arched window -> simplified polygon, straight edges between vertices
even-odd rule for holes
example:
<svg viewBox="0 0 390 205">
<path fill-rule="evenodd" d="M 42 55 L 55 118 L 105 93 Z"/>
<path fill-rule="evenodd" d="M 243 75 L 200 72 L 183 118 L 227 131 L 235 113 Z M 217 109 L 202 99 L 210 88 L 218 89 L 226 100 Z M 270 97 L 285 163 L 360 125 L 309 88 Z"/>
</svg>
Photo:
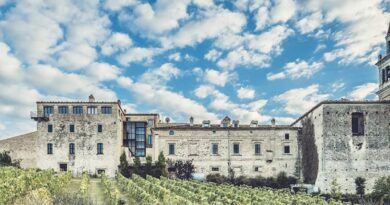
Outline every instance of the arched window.
<svg viewBox="0 0 390 205">
<path fill-rule="evenodd" d="M 170 130 L 169 133 L 169 135 L 174 135 L 174 131 L 172 130 Z"/>
</svg>

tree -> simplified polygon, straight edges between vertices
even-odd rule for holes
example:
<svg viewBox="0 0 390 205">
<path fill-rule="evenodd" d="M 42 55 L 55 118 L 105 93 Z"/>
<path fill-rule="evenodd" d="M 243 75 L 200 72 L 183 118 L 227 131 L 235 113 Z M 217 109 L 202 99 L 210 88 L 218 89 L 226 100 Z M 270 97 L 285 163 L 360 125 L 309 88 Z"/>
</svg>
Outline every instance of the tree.
<svg viewBox="0 0 390 205">
<path fill-rule="evenodd" d="M 125 177 L 129 178 L 131 174 L 130 173 L 129 164 L 127 160 L 127 158 L 125 152 L 123 152 L 120 157 L 120 159 L 119 172 Z"/>
<path fill-rule="evenodd" d="M 160 152 L 159 156 L 158 157 L 158 161 L 156 163 L 157 170 L 158 168 L 161 173 L 161 175 L 165 177 L 169 175 L 168 174 L 166 168 L 166 160 L 164 155 L 163 152 Z"/>
<path fill-rule="evenodd" d="M 141 164 L 140 158 L 137 156 L 135 156 L 134 159 L 134 171 L 136 174 L 140 174 Z"/>
<path fill-rule="evenodd" d="M 365 181 L 367 180 L 361 177 L 357 177 L 355 180 L 356 190 L 356 194 L 360 195 L 360 197 L 363 197 L 365 193 Z"/>
<path fill-rule="evenodd" d="M 390 202 L 390 176 L 386 177 L 382 177 L 376 180 L 375 185 L 374 184 L 372 195 L 375 200 L 379 200 L 383 202 L 383 201 Z"/>
<path fill-rule="evenodd" d="M 18 166 L 18 163 L 13 163 L 10 154 L 9 156 L 9 151 L 5 151 L 1 153 L 0 154 L 0 166 Z"/>
<path fill-rule="evenodd" d="M 192 174 L 194 173 L 195 169 L 195 168 L 193 164 L 193 160 L 181 161 L 183 160 L 179 160 L 174 163 L 176 177 L 183 180 L 187 180 L 192 179 Z"/>
<path fill-rule="evenodd" d="M 331 187 L 330 194 L 332 198 L 336 200 L 340 200 L 341 198 L 342 193 L 341 192 L 341 188 L 338 183 L 336 178 L 334 179 L 333 179 L 331 183 Z"/>
</svg>

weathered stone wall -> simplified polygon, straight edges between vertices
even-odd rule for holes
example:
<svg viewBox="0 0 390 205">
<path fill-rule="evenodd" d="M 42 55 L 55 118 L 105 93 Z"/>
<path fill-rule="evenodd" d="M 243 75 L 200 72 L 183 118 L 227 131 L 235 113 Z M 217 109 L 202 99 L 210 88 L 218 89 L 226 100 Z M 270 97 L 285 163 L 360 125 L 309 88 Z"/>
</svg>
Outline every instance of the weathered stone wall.
<svg viewBox="0 0 390 205">
<path fill-rule="evenodd" d="M 59 172 L 59 164 L 64 163 L 68 165 L 68 170 L 73 172 L 76 175 L 80 175 L 84 170 L 94 175 L 100 169 L 105 170 L 106 175 L 114 176 L 119 164 L 119 158 L 122 151 L 123 127 L 123 123 L 124 117 L 118 104 L 114 103 L 103 104 L 95 103 L 78 103 L 68 104 L 70 113 L 66 114 L 58 114 L 58 106 L 64 104 L 58 103 L 38 103 L 38 113 L 42 111 L 44 105 L 54 105 L 54 114 L 51 114 L 48 121 L 37 122 L 38 137 L 37 144 L 37 167 L 44 169 L 53 169 Z M 74 105 L 79 105 L 83 106 L 83 114 L 74 114 L 71 112 Z M 112 114 L 101 114 L 100 106 L 112 106 Z M 87 114 L 87 106 L 97 106 L 97 114 Z M 69 143 L 75 143 L 75 155 L 69 155 Z M 47 154 L 47 143 L 53 143 L 53 154 Z M 97 154 L 97 143 L 103 143 L 103 154 Z M 70 133 L 69 128 L 70 124 L 75 124 L 75 133 Z M 53 124 L 53 133 L 48 132 L 48 124 Z M 98 124 L 102 124 L 103 128 L 102 133 L 98 133 Z"/>
<path fill-rule="evenodd" d="M 193 159 L 196 168 L 196 172 L 205 174 L 218 173 L 228 176 L 228 162 L 231 161 L 231 167 L 234 171 L 235 175 L 258 176 L 260 175 L 265 177 L 272 176 L 276 176 L 279 172 L 283 171 L 290 175 L 296 174 L 297 147 L 297 130 L 292 128 L 280 129 L 256 129 L 256 128 L 244 130 L 231 128 L 229 129 L 219 129 L 215 130 L 206 128 L 208 129 L 176 129 L 172 129 L 175 135 L 169 135 L 169 130 L 158 129 L 154 132 L 158 141 L 158 147 L 168 159 L 175 160 L 188 160 Z M 169 143 L 176 143 L 176 151 L 175 155 L 168 155 Z M 240 155 L 233 154 L 233 143 L 240 143 Z M 212 155 L 212 143 L 218 143 L 218 155 Z M 255 143 L 261 143 L 261 155 L 255 155 Z M 284 154 L 284 145 L 290 145 L 290 154 Z M 285 133 L 289 133 L 290 139 L 285 141 Z M 212 167 L 218 167 L 220 171 L 212 171 Z M 259 171 L 255 171 L 255 167 L 259 167 Z"/>
<path fill-rule="evenodd" d="M 22 135 L 2 140 L 0 140 L 0 152 L 7 151 L 11 152 L 10 153 L 11 159 L 15 162 L 19 162 L 21 167 L 24 168 L 35 168 L 37 160 L 36 155 L 37 148 L 36 144 L 37 138 L 38 137 L 37 132 L 31 132 L 33 133 L 29 133 Z"/>
<path fill-rule="evenodd" d="M 336 178 L 344 193 L 355 193 L 355 178 L 362 177 L 366 179 L 366 192 L 371 192 L 374 184 L 375 180 L 382 176 L 390 176 L 390 104 L 380 103 L 357 103 L 345 104 L 331 103 L 329 104 L 323 104 L 307 116 L 313 121 L 316 130 L 315 135 L 316 143 L 319 155 L 319 172 L 316 181 L 316 185 L 320 187 L 323 192 L 329 192 L 331 181 Z M 360 112 L 364 114 L 364 135 L 360 136 L 352 136 L 352 112 Z"/>
</svg>

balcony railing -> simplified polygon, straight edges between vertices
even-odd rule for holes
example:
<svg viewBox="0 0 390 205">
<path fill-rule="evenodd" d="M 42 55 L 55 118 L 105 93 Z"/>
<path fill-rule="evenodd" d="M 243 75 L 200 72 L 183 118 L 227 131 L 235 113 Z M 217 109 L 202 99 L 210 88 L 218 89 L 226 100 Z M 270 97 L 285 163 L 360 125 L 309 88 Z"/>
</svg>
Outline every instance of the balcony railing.
<svg viewBox="0 0 390 205">
<path fill-rule="evenodd" d="M 44 121 L 48 121 L 49 119 L 50 114 L 41 112 L 37 112 L 31 111 L 30 114 L 30 118 L 34 120 L 39 122 Z"/>
</svg>

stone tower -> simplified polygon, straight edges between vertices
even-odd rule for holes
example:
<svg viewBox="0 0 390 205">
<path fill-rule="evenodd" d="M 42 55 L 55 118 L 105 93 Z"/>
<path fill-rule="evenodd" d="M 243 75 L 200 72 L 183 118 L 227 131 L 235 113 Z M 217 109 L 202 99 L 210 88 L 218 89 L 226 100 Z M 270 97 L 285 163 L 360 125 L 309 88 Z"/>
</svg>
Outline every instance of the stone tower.
<svg viewBox="0 0 390 205">
<path fill-rule="evenodd" d="M 390 101 L 390 23 L 389 26 L 387 34 L 385 38 L 386 40 L 386 53 L 384 57 L 381 56 L 383 55 L 379 55 L 379 58 L 377 63 L 375 64 L 378 66 L 379 72 L 379 89 L 377 93 L 380 101 Z"/>
</svg>

